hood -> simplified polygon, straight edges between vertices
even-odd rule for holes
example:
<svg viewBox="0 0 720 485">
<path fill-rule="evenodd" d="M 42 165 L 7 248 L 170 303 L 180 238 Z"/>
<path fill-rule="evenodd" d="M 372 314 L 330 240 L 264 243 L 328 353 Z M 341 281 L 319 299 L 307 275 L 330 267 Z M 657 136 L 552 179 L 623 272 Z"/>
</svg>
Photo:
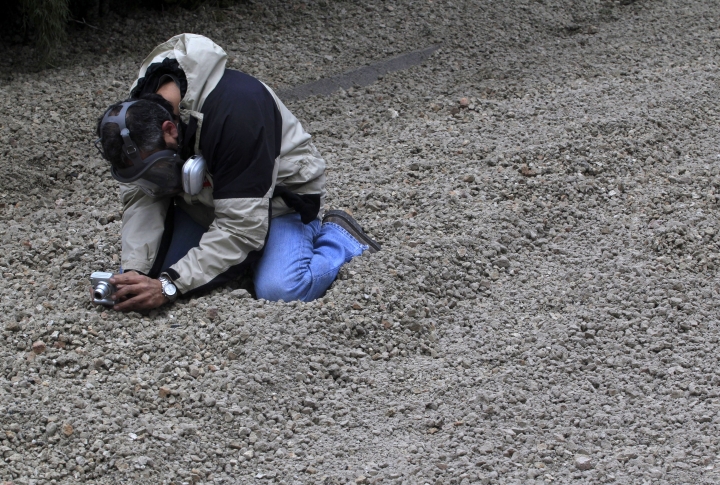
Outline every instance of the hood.
<svg viewBox="0 0 720 485">
<path fill-rule="evenodd" d="M 206 98 L 215 87 L 222 77 L 225 70 L 227 55 L 225 51 L 208 38 L 200 35 L 186 33 L 178 35 L 159 45 L 146 57 L 139 71 L 138 79 L 144 77 L 149 66 L 156 63 L 160 63 L 167 58 L 176 59 L 185 73 L 188 85 L 185 95 L 180 104 L 181 112 L 199 113 Z M 137 84 L 137 79 L 133 84 L 131 91 Z"/>
</svg>

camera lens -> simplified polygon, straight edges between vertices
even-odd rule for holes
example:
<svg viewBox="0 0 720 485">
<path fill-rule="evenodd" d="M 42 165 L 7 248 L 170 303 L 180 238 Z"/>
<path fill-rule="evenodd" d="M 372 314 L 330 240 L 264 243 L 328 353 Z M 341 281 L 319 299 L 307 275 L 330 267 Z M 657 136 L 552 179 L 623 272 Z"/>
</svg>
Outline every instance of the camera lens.
<svg viewBox="0 0 720 485">
<path fill-rule="evenodd" d="M 111 295 L 111 289 L 110 285 L 104 282 L 99 282 L 94 289 L 94 298 L 97 300 L 103 300 Z"/>
</svg>

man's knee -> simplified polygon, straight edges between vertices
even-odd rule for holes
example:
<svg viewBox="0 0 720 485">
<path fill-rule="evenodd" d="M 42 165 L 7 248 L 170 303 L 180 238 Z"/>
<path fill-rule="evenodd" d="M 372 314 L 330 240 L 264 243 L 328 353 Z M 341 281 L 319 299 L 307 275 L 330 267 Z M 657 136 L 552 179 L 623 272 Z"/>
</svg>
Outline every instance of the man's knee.
<svg viewBox="0 0 720 485">
<path fill-rule="evenodd" d="M 310 289 L 310 284 L 303 279 L 298 281 L 289 281 L 288 279 L 270 278 L 265 278 L 255 282 L 255 289 L 257 298 L 264 299 L 270 301 L 289 301 L 304 300 Z"/>
</svg>

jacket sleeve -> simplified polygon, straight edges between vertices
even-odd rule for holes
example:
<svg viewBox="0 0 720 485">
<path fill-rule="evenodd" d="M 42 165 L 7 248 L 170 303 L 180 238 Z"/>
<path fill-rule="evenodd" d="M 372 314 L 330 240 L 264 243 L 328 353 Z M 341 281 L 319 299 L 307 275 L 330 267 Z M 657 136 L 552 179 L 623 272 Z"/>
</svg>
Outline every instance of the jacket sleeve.
<svg viewBox="0 0 720 485">
<path fill-rule="evenodd" d="M 215 219 L 206 233 L 202 236 L 199 246 L 192 249 L 174 265 L 169 268 L 168 273 L 181 293 L 185 294 L 221 283 L 239 274 L 259 257 L 264 246 L 269 228 L 270 220 L 270 203 L 272 188 L 265 197 L 255 198 L 224 199 L 215 201 Z"/>
<path fill-rule="evenodd" d="M 202 110 L 203 119 L 200 134 L 199 147 L 208 164 L 208 170 L 212 177 L 215 219 L 201 239 L 198 247 L 192 249 L 167 271 L 181 293 L 211 288 L 238 276 L 262 255 L 271 221 L 271 201 L 278 174 L 277 158 L 280 152 L 282 119 L 272 96 L 258 80 L 237 71 L 226 71 L 225 76 L 205 101 Z"/>
<path fill-rule="evenodd" d="M 122 269 L 127 270 L 136 270 L 146 274 L 151 271 L 159 250 L 164 232 L 166 215 L 171 202 L 170 198 L 154 199 L 148 196 L 137 187 L 127 184 L 120 184 L 121 201 L 124 207 L 121 237 L 122 241 Z"/>
</svg>

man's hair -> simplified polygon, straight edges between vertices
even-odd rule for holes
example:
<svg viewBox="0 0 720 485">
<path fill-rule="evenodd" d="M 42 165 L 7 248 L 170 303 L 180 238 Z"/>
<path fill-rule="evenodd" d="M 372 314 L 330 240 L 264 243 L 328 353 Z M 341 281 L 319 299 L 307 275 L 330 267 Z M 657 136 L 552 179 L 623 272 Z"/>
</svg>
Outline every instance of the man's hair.
<svg viewBox="0 0 720 485">
<path fill-rule="evenodd" d="M 166 121 L 174 121 L 173 109 L 170 103 L 161 96 L 156 94 L 145 94 L 136 99 L 130 99 L 126 101 L 138 101 L 126 110 L 125 124 L 130 133 L 130 137 L 141 151 L 147 153 L 153 152 L 167 148 L 162 131 L 162 124 Z M 96 129 L 98 137 L 102 140 L 102 145 L 105 156 L 113 165 L 119 168 L 127 167 L 129 163 L 125 158 L 122 150 L 123 140 L 120 134 L 120 127 L 115 123 L 106 123 L 101 131 L 101 125 L 104 115 L 109 112 L 113 115 L 117 115 L 122 108 L 122 102 L 110 106 L 98 120 Z"/>
</svg>

